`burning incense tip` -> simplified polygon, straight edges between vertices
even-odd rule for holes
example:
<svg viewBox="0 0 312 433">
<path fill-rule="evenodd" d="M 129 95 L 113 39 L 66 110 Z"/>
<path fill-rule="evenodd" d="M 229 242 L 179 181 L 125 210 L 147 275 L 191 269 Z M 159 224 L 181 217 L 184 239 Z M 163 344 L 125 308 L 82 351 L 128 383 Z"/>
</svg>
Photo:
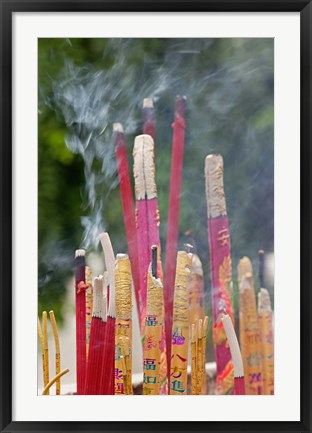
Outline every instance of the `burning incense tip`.
<svg viewBox="0 0 312 433">
<path fill-rule="evenodd" d="M 158 246 L 154 245 L 151 247 L 152 253 L 152 276 L 157 279 L 158 278 L 157 271 L 157 247 Z"/>
<path fill-rule="evenodd" d="M 129 256 L 126 254 L 122 253 L 118 253 L 116 256 L 116 259 L 129 259 Z"/>
<path fill-rule="evenodd" d="M 261 288 L 259 293 L 258 294 L 258 313 L 265 312 L 272 312 L 271 303 L 269 293 L 267 289 L 263 288 Z"/>
<path fill-rule="evenodd" d="M 137 200 L 151 199 L 157 197 L 157 191 L 155 179 L 154 145 L 152 137 L 146 134 L 143 134 L 136 137 L 135 139 L 133 151 L 134 165 L 133 169 L 135 181 L 135 194 Z"/>
<path fill-rule="evenodd" d="M 190 253 L 192 252 L 193 248 L 193 246 L 191 244 L 187 243 L 186 244 L 185 242 L 184 247 L 185 252 Z"/>
<path fill-rule="evenodd" d="M 143 101 L 143 108 L 153 108 L 154 104 L 153 103 L 153 99 L 151 98 L 144 98 Z"/>
<path fill-rule="evenodd" d="M 208 155 L 205 160 L 205 167 L 206 189 L 206 198 L 207 202 L 208 218 L 213 218 L 227 215 L 226 208 L 226 204 L 224 191 L 223 172 L 223 160 L 222 155 Z"/>
<path fill-rule="evenodd" d="M 79 249 L 75 251 L 75 258 L 80 257 L 84 257 L 85 255 L 85 250 L 83 249 Z"/>
<path fill-rule="evenodd" d="M 113 126 L 113 130 L 114 132 L 118 132 L 122 133 L 124 132 L 123 127 L 121 123 L 114 123 Z"/>
</svg>

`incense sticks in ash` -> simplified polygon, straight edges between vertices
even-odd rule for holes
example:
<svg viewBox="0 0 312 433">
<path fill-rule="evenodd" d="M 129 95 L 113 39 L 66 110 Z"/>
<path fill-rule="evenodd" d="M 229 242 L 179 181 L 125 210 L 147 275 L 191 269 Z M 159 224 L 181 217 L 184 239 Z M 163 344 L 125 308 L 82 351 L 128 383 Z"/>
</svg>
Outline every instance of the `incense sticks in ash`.
<svg viewBox="0 0 312 433">
<path fill-rule="evenodd" d="M 238 281 L 240 290 L 239 299 L 239 303 L 240 309 L 239 313 L 240 325 L 240 344 L 244 367 L 245 377 L 246 394 L 261 394 L 263 388 L 262 363 L 260 349 L 260 336 L 258 323 L 256 301 L 253 282 L 253 272 L 251 263 L 248 257 L 243 257 L 238 264 Z"/>
<path fill-rule="evenodd" d="M 221 319 L 224 313 L 228 313 L 234 321 L 233 309 L 231 301 L 232 275 L 229 224 L 226 209 L 223 180 L 223 159 L 221 155 L 207 155 L 205 163 L 206 193 L 208 221 L 208 237 L 210 253 L 210 265 L 213 317 L 213 337 L 216 351 L 217 377 L 218 392 L 222 394 L 227 394 L 232 392 L 234 385 L 233 367 L 230 350 L 226 343 L 226 338 Z"/>
</svg>

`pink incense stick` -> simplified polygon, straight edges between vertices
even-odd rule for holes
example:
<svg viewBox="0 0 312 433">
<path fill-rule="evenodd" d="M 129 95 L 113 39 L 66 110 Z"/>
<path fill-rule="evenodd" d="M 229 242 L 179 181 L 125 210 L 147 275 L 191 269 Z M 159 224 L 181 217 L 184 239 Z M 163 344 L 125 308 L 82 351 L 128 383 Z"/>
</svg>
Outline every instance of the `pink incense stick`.
<svg viewBox="0 0 312 433">
<path fill-rule="evenodd" d="M 213 316 L 213 335 L 216 353 L 217 375 L 217 392 L 223 394 L 227 394 L 232 392 L 234 386 L 233 379 L 233 368 L 230 350 L 226 343 L 226 336 L 222 325 L 221 318 L 225 312 L 229 315 L 234 322 L 233 308 L 231 303 L 232 277 L 232 271 L 230 247 L 230 238 L 228 216 L 227 218 L 223 181 L 223 158 L 219 155 L 210 155 L 206 157 L 205 165 L 206 193 L 208 220 L 208 238 L 210 250 L 210 266 Z"/>
<path fill-rule="evenodd" d="M 166 252 L 165 266 L 164 285 L 165 309 L 165 326 L 167 355 L 167 371 L 170 372 L 172 323 L 173 307 L 174 287 L 176 268 L 176 264 L 178 245 L 179 215 L 183 164 L 184 146 L 185 124 L 185 97 L 178 96 L 176 100 L 174 124 L 172 124 L 173 132 L 171 167 L 170 189 L 169 196 L 168 221 L 167 229 Z"/>
<path fill-rule="evenodd" d="M 155 141 L 155 130 L 154 113 L 154 109 L 153 100 L 150 98 L 145 98 L 143 101 L 143 119 L 144 123 L 143 128 L 143 134 L 145 134 L 150 135 Z"/>
<path fill-rule="evenodd" d="M 234 395 L 245 395 L 245 382 L 244 375 L 243 362 L 242 357 L 237 338 L 234 328 L 232 320 L 229 315 L 224 315 L 222 319 L 222 323 L 225 331 L 231 354 L 234 368 Z"/>
<path fill-rule="evenodd" d="M 87 287 L 85 283 L 85 250 L 81 249 L 75 251 L 75 288 L 76 310 L 76 368 L 77 394 L 84 394 L 86 370 L 86 298 L 85 291 Z"/>
<path fill-rule="evenodd" d="M 115 123 L 113 126 L 113 137 L 117 164 L 117 168 L 120 184 L 120 189 L 123 212 L 124 222 L 126 233 L 129 256 L 131 264 L 131 270 L 135 292 L 137 307 L 139 311 L 139 301 L 140 283 L 140 269 L 138 265 L 138 257 L 137 234 L 135 219 L 135 211 L 130 179 L 128 163 L 124 138 L 123 128 L 120 123 Z"/>
</svg>

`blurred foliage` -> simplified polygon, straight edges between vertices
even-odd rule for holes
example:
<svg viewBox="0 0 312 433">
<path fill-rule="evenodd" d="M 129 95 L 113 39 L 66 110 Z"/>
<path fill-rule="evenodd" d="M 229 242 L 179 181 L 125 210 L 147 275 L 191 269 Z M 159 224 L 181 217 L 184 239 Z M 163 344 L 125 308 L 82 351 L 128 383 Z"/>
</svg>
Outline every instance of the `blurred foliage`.
<svg viewBox="0 0 312 433">
<path fill-rule="evenodd" d="M 125 127 L 129 166 L 133 165 L 131 152 L 134 136 L 142 132 L 142 92 L 145 97 L 153 96 L 153 85 L 157 86 L 156 103 L 156 171 L 161 221 L 161 237 L 163 256 L 165 249 L 166 227 L 171 158 L 172 123 L 174 116 L 175 94 L 187 94 L 187 119 L 184 172 L 181 201 L 180 226 L 181 246 L 185 239 L 184 233 L 190 229 L 198 252 L 203 262 L 207 289 L 210 289 L 204 173 L 204 161 L 206 154 L 216 152 L 224 156 L 224 182 L 231 233 L 235 303 L 237 307 L 236 267 L 240 257 L 247 254 L 253 261 L 257 278 L 257 250 L 261 248 L 268 252 L 274 251 L 274 205 L 273 86 L 273 39 L 126 39 L 122 40 L 100 39 L 38 39 L 39 91 L 38 151 L 39 189 L 38 197 L 39 219 L 39 311 L 53 309 L 61 318 L 66 282 L 72 274 L 74 249 L 83 246 L 84 228 L 81 223 L 81 217 L 91 215 L 99 202 L 101 223 L 90 220 L 95 232 L 101 226 L 110 232 L 116 252 L 126 251 L 127 247 L 114 159 L 109 146 L 104 143 L 111 134 L 112 121 L 122 121 Z M 94 119 L 97 142 L 85 145 L 88 152 L 103 139 L 103 166 L 101 158 L 95 151 L 88 168 L 82 153 L 72 151 L 68 138 L 87 137 Z M 101 173 L 101 169 L 105 176 L 95 178 L 95 206 L 91 206 L 90 191 L 86 191 L 86 179 L 94 172 Z M 97 96 L 107 111 L 106 125 L 101 132 L 98 124 L 106 117 L 105 110 L 97 115 L 92 104 Z M 112 94 L 111 100 L 101 100 L 102 83 L 107 84 L 106 94 Z M 70 97 L 75 100 L 67 106 L 73 111 L 72 118 L 64 108 Z M 91 124 L 81 117 L 81 113 L 91 113 Z M 212 303 L 208 293 L 207 302 Z"/>
</svg>

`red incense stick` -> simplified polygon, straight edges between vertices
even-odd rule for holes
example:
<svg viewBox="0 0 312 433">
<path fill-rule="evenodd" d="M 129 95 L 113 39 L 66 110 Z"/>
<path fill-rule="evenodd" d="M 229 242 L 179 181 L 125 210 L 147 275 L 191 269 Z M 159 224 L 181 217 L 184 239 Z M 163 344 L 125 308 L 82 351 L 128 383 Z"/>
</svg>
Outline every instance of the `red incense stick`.
<svg viewBox="0 0 312 433">
<path fill-rule="evenodd" d="M 86 370 L 86 302 L 85 291 L 87 287 L 85 283 L 85 250 L 81 249 L 75 251 L 75 281 L 76 315 L 76 360 L 77 394 L 84 394 Z"/>
<path fill-rule="evenodd" d="M 114 395 L 114 369 L 115 347 L 115 325 L 116 319 L 115 296 L 115 258 L 112 246 L 108 233 L 101 233 L 100 238 L 103 249 L 107 273 L 109 288 L 109 306 L 107 316 L 107 322 L 105 327 L 104 350 L 104 354 L 102 362 L 101 382 L 100 389 L 100 394 L 110 395 Z"/>
<path fill-rule="evenodd" d="M 125 144 L 124 137 L 123 128 L 120 123 L 115 123 L 113 126 L 113 136 L 117 165 L 118 176 L 119 176 L 121 200 L 122 204 L 124 221 L 130 261 L 131 263 L 131 271 L 134 285 L 137 307 L 139 311 L 140 272 L 138 264 L 138 251 L 134 204 L 130 180 L 129 170 Z"/>
<path fill-rule="evenodd" d="M 218 393 L 225 394 L 232 392 L 234 384 L 231 378 L 233 368 L 230 350 L 226 343 L 226 338 L 222 324 L 220 321 L 224 313 L 228 313 L 234 322 L 233 308 L 231 303 L 232 277 L 229 224 L 226 209 L 223 181 L 223 160 L 221 155 L 210 155 L 206 157 L 205 166 L 207 211 L 208 217 L 208 238 L 210 250 L 210 266 L 213 316 L 213 335 L 216 353 Z"/>
<path fill-rule="evenodd" d="M 145 134 L 150 135 L 153 139 L 155 142 L 155 130 L 154 113 L 154 109 L 153 100 L 150 98 L 145 98 L 143 101 L 143 118 L 144 122 L 143 129 L 143 134 Z"/>
<path fill-rule="evenodd" d="M 245 384 L 243 364 L 242 357 L 239 346 L 236 334 L 234 328 L 233 323 L 229 315 L 224 315 L 222 319 L 222 323 L 226 334 L 227 339 L 230 349 L 233 363 L 234 367 L 234 395 L 245 395 Z"/>
<path fill-rule="evenodd" d="M 86 375 L 85 392 L 86 395 L 95 395 L 100 393 L 100 382 L 102 366 L 105 333 L 107 316 L 106 307 L 106 296 L 103 296 L 103 276 L 99 276 L 94 279 L 93 304 L 93 310 L 91 323 L 90 338 L 89 350 Z"/>
<path fill-rule="evenodd" d="M 166 251 L 164 285 L 165 309 L 165 330 L 166 336 L 167 358 L 168 374 L 170 371 L 171 349 L 172 316 L 173 312 L 173 305 L 174 287 L 176 268 L 176 261 L 178 245 L 179 215 L 183 165 L 184 143 L 185 119 L 185 97 L 178 96 L 176 99 L 175 114 L 175 119 L 173 125 L 172 157 L 171 158 L 171 171 L 168 216 Z"/>
</svg>

